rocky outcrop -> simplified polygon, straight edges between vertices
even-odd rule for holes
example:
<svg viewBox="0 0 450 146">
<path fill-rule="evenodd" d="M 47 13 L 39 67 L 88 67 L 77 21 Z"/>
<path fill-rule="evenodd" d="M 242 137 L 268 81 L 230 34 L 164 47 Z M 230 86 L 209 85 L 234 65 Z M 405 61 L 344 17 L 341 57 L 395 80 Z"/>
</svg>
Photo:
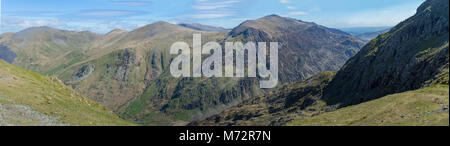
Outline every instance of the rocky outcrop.
<svg viewBox="0 0 450 146">
<path fill-rule="evenodd" d="M 122 52 L 117 54 L 118 56 L 116 57 L 120 60 L 118 60 L 116 65 L 117 67 L 116 74 L 117 72 L 117 80 L 121 81 L 125 81 L 127 74 L 132 66 L 133 65 L 134 65 L 136 57 L 135 58 L 135 53 L 130 50 L 132 49 L 124 49 L 126 50 Z"/>
<path fill-rule="evenodd" d="M 95 66 L 93 65 L 86 65 L 82 66 L 73 76 L 73 79 L 79 81 L 84 79 L 90 75 L 95 69 Z"/>
</svg>

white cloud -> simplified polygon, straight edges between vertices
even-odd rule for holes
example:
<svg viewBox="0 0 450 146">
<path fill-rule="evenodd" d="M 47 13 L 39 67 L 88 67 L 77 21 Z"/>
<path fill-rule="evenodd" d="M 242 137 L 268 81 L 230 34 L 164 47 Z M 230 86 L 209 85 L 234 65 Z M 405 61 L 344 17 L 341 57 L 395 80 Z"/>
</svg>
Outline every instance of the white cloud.
<svg viewBox="0 0 450 146">
<path fill-rule="evenodd" d="M 290 2 L 290 0 L 280 0 L 280 3 L 285 4 L 291 3 Z"/>
<path fill-rule="evenodd" d="M 227 17 L 236 15 L 237 13 L 237 4 L 241 2 L 241 0 L 196 0 L 192 7 L 195 11 L 194 12 L 190 14 L 184 15 L 186 17 L 196 19 L 210 19 Z"/>
<path fill-rule="evenodd" d="M 85 10 L 78 12 L 73 13 L 65 14 L 59 17 L 62 17 L 61 20 L 68 21 L 100 21 L 110 20 L 108 21 L 115 20 L 124 19 L 136 16 L 141 16 L 147 14 L 148 12 L 143 11 L 123 10 L 112 10 L 104 9 L 106 10 L 100 9 L 93 9 L 89 10 Z"/>
<path fill-rule="evenodd" d="M 292 10 L 296 9 L 296 8 L 292 6 L 288 6 L 285 8 Z"/>
<path fill-rule="evenodd" d="M 195 5 L 191 7 L 195 8 L 193 9 L 200 10 L 212 10 L 222 8 L 226 8 L 231 6 L 229 5 Z"/>
<path fill-rule="evenodd" d="M 233 14 L 227 13 L 202 13 L 200 14 L 195 14 L 187 15 L 190 17 L 196 19 L 207 19 L 220 18 L 230 16 L 234 15 Z"/>
<path fill-rule="evenodd" d="M 116 5 L 131 6 L 146 6 L 151 4 L 151 2 L 147 1 L 125 1 L 113 0 L 115 1 L 111 1 L 111 3 Z"/>
<path fill-rule="evenodd" d="M 192 6 L 194 9 L 199 10 L 213 10 L 223 8 L 227 8 L 233 6 L 234 2 L 235 3 L 241 2 L 239 0 L 235 0 L 219 1 L 211 2 L 207 0 L 197 0 L 197 3 Z"/>
<path fill-rule="evenodd" d="M 87 11 L 79 13 L 80 16 L 101 16 L 99 17 L 104 16 L 123 16 L 132 15 L 136 13 L 137 12 L 130 11 L 114 10 L 93 10 L 91 11 Z"/>
<path fill-rule="evenodd" d="M 293 11 L 295 12 L 291 12 L 286 15 L 287 16 L 297 16 L 306 15 L 309 13 L 302 11 Z"/>
<path fill-rule="evenodd" d="M 39 20 L 41 19 L 30 19 L 14 18 L 9 18 L 5 20 L 5 23 L 8 25 L 14 25 L 23 28 L 33 27 L 40 26 L 47 26 L 56 27 L 65 25 L 66 24 L 58 20 L 54 19 L 45 19 Z"/>
</svg>

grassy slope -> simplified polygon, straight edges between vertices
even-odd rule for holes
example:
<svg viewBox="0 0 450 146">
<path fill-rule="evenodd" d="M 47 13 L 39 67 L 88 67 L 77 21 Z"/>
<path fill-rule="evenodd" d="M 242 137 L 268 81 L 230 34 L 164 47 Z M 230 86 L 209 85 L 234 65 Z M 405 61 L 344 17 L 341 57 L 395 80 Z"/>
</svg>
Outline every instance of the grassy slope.
<svg viewBox="0 0 450 146">
<path fill-rule="evenodd" d="M 25 70 L 15 66 L 6 63 L 0 60 L 0 104 L 9 105 L 23 105 L 31 107 L 34 110 L 45 115 L 58 118 L 62 124 L 75 125 L 134 125 L 119 118 L 103 106 L 77 93 L 73 90 L 65 86 L 57 79 L 53 77 L 45 77 L 33 72 Z"/>
<path fill-rule="evenodd" d="M 344 108 L 332 112 L 321 114 L 316 116 L 293 121 L 287 124 L 290 126 L 303 126 L 307 125 L 322 126 L 326 125 L 329 126 L 333 125 L 338 126 L 391 126 L 412 125 L 416 126 L 429 125 L 444 125 L 449 126 L 449 114 L 448 110 L 449 100 L 449 89 L 448 85 L 434 85 L 434 86 L 412 91 L 397 94 L 389 95 L 379 99 L 357 105 Z M 443 108 L 447 106 L 447 110 Z"/>
</svg>

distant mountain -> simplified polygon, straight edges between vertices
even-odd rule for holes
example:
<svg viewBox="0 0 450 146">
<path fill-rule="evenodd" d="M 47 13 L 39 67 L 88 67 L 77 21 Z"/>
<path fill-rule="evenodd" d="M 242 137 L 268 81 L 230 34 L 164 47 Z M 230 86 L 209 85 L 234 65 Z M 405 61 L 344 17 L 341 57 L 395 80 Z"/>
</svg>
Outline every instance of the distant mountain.
<svg viewBox="0 0 450 146">
<path fill-rule="evenodd" d="M 211 26 L 207 25 L 204 25 L 196 23 L 191 24 L 185 23 L 180 23 L 182 24 L 178 24 L 178 25 L 188 28 L 200 31 L 204 31 L 217 32 L 227 31 L 227 29 L 220 27 Z"/>
<path fill-rule="evenodd" d="M 448 125 L 449 50 L 448 46 L 449 40 L 449 0 L 427 0 L 418 9 L 415 15 L 396 26 L 388 32 L 379 36 L 366 45 L 357 55 L 353 57 L 336 73 L 322 73 L 303 81 L 285 86 L 281 90 L 245 101 L 241 104 L 230 108 L 221 113 L 202 120 L 190 123 L 190 125 L 283 125 L 294 120 L 290 125 L 319 124 L 311 122 L 327 122 L 331 125 L 336 124 L 342 124 L 353 125 L 347 121 L 363 125 L 385 124 L 436 125 Z M 428 116 L 416 116 L 417 120 L 411 120 L 410 113 L 429 113 Z M 430 106 L 422 108 L 417 107 L 413 108 L 406 106 L 405 102 L 416 105 L 426 104 Z M 435 119 L 441 119 L 445 122 L 440 121 L 420 122 L 428 118 Z M 421 90 L 384 97 L 388 95 L 417 89 Z M 397 96 L 407 96 L 413 101 L 405 101 Z M 394 109 L 390 106 L 397 107 L 394 112 L 382 109 Z M 362 107 L 371 108 L 362 110 L 354 110 Z M 333 113 L 326 114 L 340 108 L 344 108 Z M 383 124 L 383 118 L 398 118 L 396 119 L 387 119 Z M 392 117 L 393 113 L 398 114 L 406 114 Z M 433 94 L 440 94 L 435 99 Z M 369 103 L 363 102 L 380 99 Z M 377 114 L 376 118 L 369 114 Z M 345 118 L 335 115 L 349 116 Z M 356 106 L 346 108 L 352 105 Z"/>
<path fill-rule="evenodd" d="M 88 126 L 113 125 L 135 125 L 121 119 L 109 111 L 99 103 L 94 102 L 79 94 L 69 87 L 65 86 L 61 81 L 54 77 L 45 77 L 33 72 L 25 70 L 0 60 L 0 126 L 52 126 L 71 125 L 75 126 L 80 125 Z"/>
<path fill-rule="evenodd" d="M 12 60 L 7 61 L 42 74 L 52 74 L 56 71 L 53 69 L 60 69 L 66 66 L 84 59 L 86 58 L 84 53 L 92 41 L 98 39 L 100 35 L 86 31 L 78 32 L 61 30 L 48 27 L 32 27 L 16 33 L 10 34 L 2 34 L 0 41 L 2 51 L 8 48 L 16 54 L 16 57 Z"/>
<path fill-rule="evenodd" d="M 355 36 L 357 37 L 365 42 L 368 42 L 380 35 L 389 31 L 390 29 L 391 28 L 383 30 L 382 31 L 372 32 L 365 33 L 357 35 Z"/>
<path fill-rule="evenodd" d="M 353 27 L 345 28 L 341 28 L 339 29 L 350 34 L 356 36 L 368 33 L 378 32 L 392 28 L 392 26 L 382 26 L 378 27 Z"/>
<path fill-rule="evenodd" d="M 112 34 L 108 34 L 101 38 L 94 41 L 87 51 L 87 55 L 92 57 L 69 68 L 58 76 L 68 84 L 73 86 L 76 90 L 89 96 L 96 101 L 102 102 L 109 107 L 117 111 L 124 106 L 130 101 L 140 97 L 155 81 L 164 77 L 172 78 L 169 71 L 170 60 L 177 55 L 170 55 L 169 50 L 172 43 L 180 41 L 192 42 L 192 34 L 196 33 L 203 34 L 205 41 L 215 41 L 224 37 L 227 32 L 208 32 L 198 31 L 172 24 L 165 22 L 157 22 L 137 29 L 129 32 L 124 32 Z M 160 88 L 166 88 L 164 85 Z"/>
<path fill-rule="evenodd" d="M 306 79 L 317 73 L 324 71 L 336 71 L 342 66 L 345 61 L 357 53 L 364 43 L 362 41 L 344 32 L 338 30 L 325 27 L 314 23 L 297 20 L 290 18 L 281 17 L 276 15 L 271 15 L 255 20 L 247 21 L 241 24 L 230 32 L 227 40 L 237 40 L 245 42 L 253 41 L 258 42 L 280 42 L 280 49 L 279 53 L 280 65 L 279 64 L 280 80 L 283 83 L 291 83 Z"/>
</svg>

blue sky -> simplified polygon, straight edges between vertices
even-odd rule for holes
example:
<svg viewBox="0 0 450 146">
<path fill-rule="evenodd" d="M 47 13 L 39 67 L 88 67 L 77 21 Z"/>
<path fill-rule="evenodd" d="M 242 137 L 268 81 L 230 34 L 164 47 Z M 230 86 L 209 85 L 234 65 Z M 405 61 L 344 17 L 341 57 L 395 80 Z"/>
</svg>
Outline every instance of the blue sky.
<svg viewBox="0 0 450 146">
<path fill-rule="evenodd" d="M 267 15 L 274 14 L 313 22 L 330 27 L 338 28 L 353 27 L 388 26 L 392 26 L 411 16 L 415 13 L 416 9 L 424 0 L 1 0 L 2 4 L 2 12 L 0 16 L 2 20 L 2 28 L 0 32 L 12 32 L 19 31 L 26 28 L 36 26 L 48 26 L 62 29 L 75 30 L 88 30 L 99 33 L 105 33 L 116 28 L 131 30 L 144 25 L 159 21 L 166 21 L 172 23 L 197 23 L 232 28 L 246 20 L 259 18 Z"/>
</svg>

